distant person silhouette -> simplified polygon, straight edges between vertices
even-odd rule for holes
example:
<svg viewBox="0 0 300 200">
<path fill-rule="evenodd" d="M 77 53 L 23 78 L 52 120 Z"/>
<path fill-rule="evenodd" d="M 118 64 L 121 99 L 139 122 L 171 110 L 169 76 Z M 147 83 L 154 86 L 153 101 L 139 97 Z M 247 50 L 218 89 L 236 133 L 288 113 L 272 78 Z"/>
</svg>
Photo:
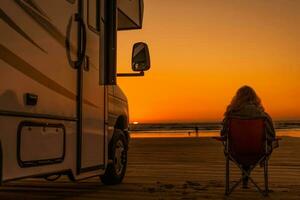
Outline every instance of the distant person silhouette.
<svg viewBox="0 0 300 200">
<path fill-rule="evenodd" d="M 266 113 L 260 99 L 254 90 L 249 86 L 242 86 L 244 87 L 239 88 L 232 100 L 230 104 L 228 105 L 225 114 L 224 112 L 223 126 L 221 132 L 221 136 L 225 136 L 228 124 L 227 125 L 229 116 L 230 117 L 248 118 L 265 117 L 266 119 L 266 123 L 267 139 L 269 146 L 271 152 L 272 148 L 272 143 L 275 139 L 275 131 L 272 120 L 269 114 Z M 248 180 L 247 176 L 243 181 L 243 187 L 247 187 Z M 247 170 L 246 167 L 245 170 Z"/>
<path fill-rule="evenodd" d="M 195 127 L 196 137 L 200 136 L 199 135 L 199 130 L 198 126 Z"/>
</svg>

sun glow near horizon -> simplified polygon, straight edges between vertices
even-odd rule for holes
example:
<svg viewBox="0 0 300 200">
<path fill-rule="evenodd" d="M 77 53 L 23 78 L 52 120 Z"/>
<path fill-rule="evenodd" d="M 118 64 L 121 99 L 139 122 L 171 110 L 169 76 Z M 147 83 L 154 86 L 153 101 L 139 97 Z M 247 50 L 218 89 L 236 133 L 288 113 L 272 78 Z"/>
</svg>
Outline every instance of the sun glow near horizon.
<svg viewBox="0 0 300 200">
<path fill-rule="evenodd" d="M 239 87 L 246 84 L 252 86 L 261 98 L 266 111 L 271 114 L 274 119 L 300 119 L 300 58 L 299 54 L 300 50 L 300 1 L 289 1 L 275 0 L 271 2 L 267 1 L 225 1 L 191 0 L 188 4 L 181 2 L 150 0 L 145 0 L 145 13 L 143 30 L 124 32 L 118 32 L 118 71 L 127 73 L 130 69 L 131 48 L 134 42 L 143 41 L 148 43 L 150 50 L 152 67 L 150 71 L 145 73 L 145 77 L 139 78 L 118 78 L 118 83 L 128 96 L 131 122 L 182 122 L 215 121 L 221 120 L 226 107 Z"/>
</svg>

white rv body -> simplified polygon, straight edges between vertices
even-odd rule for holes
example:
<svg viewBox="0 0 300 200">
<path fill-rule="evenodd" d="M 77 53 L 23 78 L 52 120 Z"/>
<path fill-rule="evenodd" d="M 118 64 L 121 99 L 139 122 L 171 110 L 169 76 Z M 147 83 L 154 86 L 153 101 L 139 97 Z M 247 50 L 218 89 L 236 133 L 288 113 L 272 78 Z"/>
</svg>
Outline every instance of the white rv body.
<svg viewBox="0 0 300 200">
<path fill-rule="evenodd" d="M 49 0 L 45 1 L 27 0 L 0 0 L 0 13 L 1 17 L 0 28 L 1 35 L 0 42 L 0 183 L 12 180 L 28 177 L 45 177 L 55 174 L 67 174 L 74 180 L 101 175 L 105 172 L 108 164 L 109 144 L 115 129 L 121 130 L 128 140 L 128 112 L 126 96 L 115 83 L 116 70 L 112 69 L 115 62 L 116 53 L 107 41 L 114 39 L 117 29 L 137 29 L 141 27 L 143 5 L 142 1 L 119 0 L 120 9 L 109 10 L 109 0 Z M 107 24 L 117 21 L 118 15 L 122 18 L 113 30 Z M 137 5 L 131 8 L 127 4 L 133 5 Z M 122 9 L 122 17 L 118 13 Z M 107 13 L 114 15 L 112 19 Z M 82 57 L 81 63 L 77 60 Z"/>
</svg>

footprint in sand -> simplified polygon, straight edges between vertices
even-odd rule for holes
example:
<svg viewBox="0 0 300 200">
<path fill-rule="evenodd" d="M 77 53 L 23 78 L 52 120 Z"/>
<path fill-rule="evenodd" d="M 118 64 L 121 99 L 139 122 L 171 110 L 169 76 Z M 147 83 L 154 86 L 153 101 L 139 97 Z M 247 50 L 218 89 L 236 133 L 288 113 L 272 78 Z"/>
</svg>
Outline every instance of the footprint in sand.
<svg viewBox="0 0 300 200">
<path fill-rule="evenodd" d="M 162 184 L 161 182 L 157 181 L 157 185 L 162 189 L 171 189 L 175 188 L 175 185 L 171 184 Z"/>
<path fill-rule="evenodd" d="M 156 189 L 152 187 L 151 188 L 147 188 L 147 191 L 150 193 L 152 193 L 156 192 Z"/>
<path fill-rule="evenodd" d="M 191 181 L 186 181 L 186 184 L 189 186 L 201 186 L 201 184 L 197 182 Z"/>
<path fill-rule="evenodd" d="M 160 187 L 167 189 L 173 189 L 175 186 L 172 184 L 165 184 L 160 186 Z"/>
<path fill-rule="evenodd" d="M 184 183 L 183 185 L 183 189 L 191 188 L 191 189 L 199 191 L 207 190 L 208 186 L 202 186 L 199 182 L 191 181 L 186 181 L 185 185 Z"/>
<path fill-rule="evenodd" d="M 219 181 L 212 180 L 208 182 L 210 183 L 208 185 L 212 187 L 224 187 L 224 186 L 223 182 Z"/>
<path fill-rule="evenodd" d="M 145 188 L 147 192 L 148 191 L 150 193 L 160 192 L 164 192 L 166 190 L 170 190 L 176 187 L 172 184 L 161 184 L 158 180 L 157 185 L 156 187 L 151 187 Z"/>
</svg>

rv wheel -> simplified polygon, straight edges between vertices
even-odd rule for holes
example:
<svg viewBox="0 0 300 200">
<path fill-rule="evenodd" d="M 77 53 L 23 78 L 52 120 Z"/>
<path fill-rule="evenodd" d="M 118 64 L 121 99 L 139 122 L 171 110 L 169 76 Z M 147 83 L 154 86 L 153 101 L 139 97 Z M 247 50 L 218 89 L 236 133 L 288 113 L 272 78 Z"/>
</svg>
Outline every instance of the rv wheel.
<svg viewBox="0 0 300 200">
<path fill-rule="evenodd" d="M 107 185 L 112 185 L 121 183 L 124 177 L 126 171 L 127 163 L 127 156 L 128 144 L 122 131 L 118 129 L 116 129 L 112 139 L 111 140 L 109 146 L 109 150 L 108 154 L 109 158 L 112 162 L 108 164 L 104 175 L 100 176 L 102 182 Z"/>
</svg>

